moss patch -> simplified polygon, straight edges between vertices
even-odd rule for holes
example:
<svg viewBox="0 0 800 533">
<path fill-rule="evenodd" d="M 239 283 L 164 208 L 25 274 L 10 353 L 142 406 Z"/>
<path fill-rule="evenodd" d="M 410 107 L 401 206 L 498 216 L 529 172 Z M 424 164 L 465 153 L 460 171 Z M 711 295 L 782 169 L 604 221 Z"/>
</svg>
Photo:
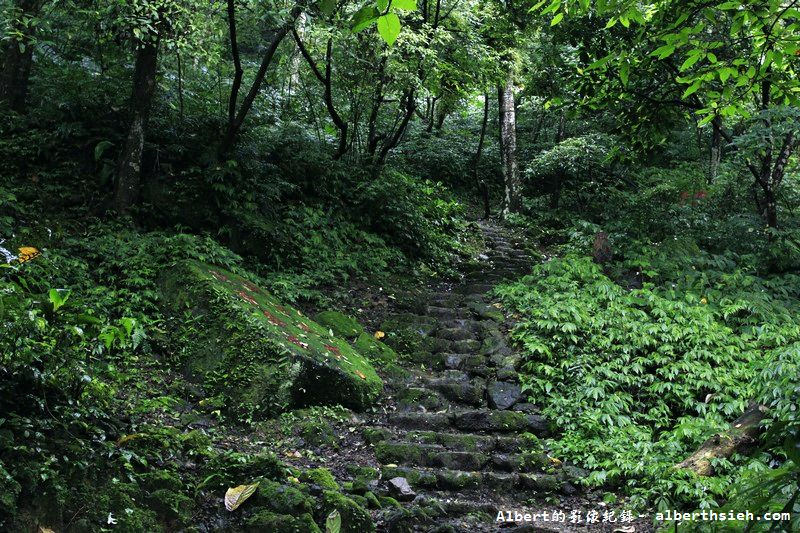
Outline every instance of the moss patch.
<svg viewBox="0 0 800 533">
<path fill-rule="evenodd" d="M 364 332 L 363 326 L 353 318 L 337 311 L 323 311 L 314 316 L 314 320 L 320 325 L 330 329 L 333 333 L 336 336 L 348 339 L 354 339 Z"/>
<path fill-rule="evenodd" d="M 390 347 L 367 333 L 362 333 L 356 340 L 353 347 L 361 354 L 368 358 L 374 364 L 380 367 L 396 362 L 398 358 L 397 353 Z"/>
<path fill-rule="evenodd" d="M 329 335 L 328 329 L 307 318 L 298 310 L 282 303 L 268 292 L 242 277 L 220 268 L 194 261 L 184 261 L 176 265 L 163 276 L 161 285 L 164 298 L 174 313 L 181 317 L 187 311 L 194 320 L 181 320 L 179 338 L 186 339 L 179 348 L 188 374 L 222 392 L 228 399 L 225 404 L 236 408 L 237 413 L 262 413 L 273 414 L 291 405 L 340 404 L 356 409 L 363 409 L 376 400 L 382 389 L 382 383 L 371 364 L 345 341 Z"/>
<path fill-rule="evenodd" d="M 322 500 L 322 505 L 323 513 L 325 517 L 334 510 L 338 510 L 342 519 L 341 533 L 367 533 L 377 530 L 369 512 L 351 498 L 349 498 L 335 491 L 325 491 Z"/>
</svg>

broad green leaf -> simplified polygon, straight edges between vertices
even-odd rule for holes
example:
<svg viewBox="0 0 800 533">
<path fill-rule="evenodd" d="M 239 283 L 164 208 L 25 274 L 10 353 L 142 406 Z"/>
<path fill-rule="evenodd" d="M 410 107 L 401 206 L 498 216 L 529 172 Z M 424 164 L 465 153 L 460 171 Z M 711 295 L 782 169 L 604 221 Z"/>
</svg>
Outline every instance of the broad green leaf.
<svg viewBox="0 0 800 533">
<path fill-rule="evenodd" d="M 628 85 L 629 73 L 629 64 L 627 63 L 623 63 L 620 67 L 619 74 L 622 81 L 623 85 L 627 86 Z"/>
<path fill-rule="evenodd" d="M 664 59 L 670 56 L 674 53 L 675 49 L 675 45 L 663 45 L 655 50 L 649 55 L 653 56 L 657 56 L 659 60 L 660 59 Z"/>
<path fill-rule="evenodd" d="M 69 297 L 71 292 L 70 290 L 62 289 L 49 289 L 49 300 L 53 306 L 53 310 L 56 311 L 65 304 Z"/>
<path fill-rule="evenodd" d="M 377 10 L 374 6 L 365 6 L 356 12 L 352 17 L 350 24 L 352 33 L 356 33 L 368 27 L 375 22 L 379 14 Z"/>
<path fill-rule="evenodd" d="M 233 511 L 238 508 L 241 504 L 254 494 L 259 484 L 258 482 L 254 484 L 246 485 L 240 485 L 235 487 L 229 488 L 226 492 L 224 499 L 225 506 L 228 511 Z"/>
<path fill-rule="evenodd" d="M 388 14 L 380 16 L 377 21 L 377 25 L 378 31 L 382 39 L 390 46 L 395 42 L 401 30 L 401 26 L 399 18 L 396 13 L 388 13 Z"/>
<path fill-rule="evenodd" d="M 393 0 L 391 4 L 393 8 L 400 10 L 413 11 L 417 10 L 417 0 Z"/>
<path fill-rule="evenodd" d="M 562 20 L 564 16 L 564 12 L 559 12 L 561 13 L 556 14 L 551 21 L 550 25 L 551 27 L 557 25 Z"/>
<path fill-rule="evenodd" d="M 379 11 L 384 13 L 387 9 L 389 5 L 389 0 L 377 0 L 377 6 Z M 394 5 L 394 1 L 392 4 Z"/>
</svg>

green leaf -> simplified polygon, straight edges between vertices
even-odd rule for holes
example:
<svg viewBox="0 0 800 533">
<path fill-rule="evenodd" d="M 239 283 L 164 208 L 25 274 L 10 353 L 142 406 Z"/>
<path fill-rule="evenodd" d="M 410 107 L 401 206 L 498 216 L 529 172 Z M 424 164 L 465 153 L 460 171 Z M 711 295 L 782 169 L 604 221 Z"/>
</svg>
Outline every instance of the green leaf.
<svg viewBox="0 0 800 533">
<path fill-rule="evenodd" d="M 341 516 L 338 510 L 333 510 L 328 516 L 326 520 L 326 526 L 325 533 L 340 533 L 341 527 Z"/>
<path fill-rule="evenodd" d="M 389 5 L 389 0 L 377 0 L 377 7 L 380 13 L 381 12 L 385 12 L 387 9 Z M 393 4 L 394 6 L 394 1 Z"/>
<path fill-rule="evenodd" d="M 390 46 L 395 42 L 401 30 L 401 26 L 399 18 L 395 13 L 388 13 L 388 14 L 380 16 L 377 21 L 377 25 L 378 31 L 382 39 Z"/>
<path fill-rule="evenodd" d="M 684 93 L 682 97 L 683 98 L 685 98 L 696 92 L 699 88 L 700 86 L 701 80 L 696 80 Z"/>
<path fill-rule="evenodd" d="M 394 9 L 409 11 L 413 11 L 417 10 L 417 0 L 393 0 L 391 5 Z"/>
<path fill-rule="evenodd" d="M 350 23 L 352 33 L 356 33 L 368 27 L 375 22 L 379 15 L 379 13 L 374 6 L 365 6 L 356 12 L 352 17 Z"/>
<path fill-rule="evenodd" d="M 684 62 L 679 69 L 681 72 L 686 70 L 692 66 L 700 59 L 701 55 L 700 53 L 692 53 Z"/>
<path fill-rule="evenodd" d="M 664 59 L 672 55 L 675 51 L 675 45 L 663 45 L 655 50 L 649 55 L 653 56 L 657 56 L 659 60 L 660 59 Z"/>
<path fill-rule="evenodd" d="M 629 64 L 627 63 L 623 63 L 620 67 L 619 73 L 621 81 L 622 81 L 623 85 L 627 86 L 628 85 L 629 73 Z"/>
<path fill-rule="evenodd" d="M 53 306 L 53 311 L 56 311 L 65 304 L 69 297 L 71 291 L 66 289 L 49 289 L 49 300 Z"/>
<path fill-rule="evenodd" d="M 564 16 L 564 12 L 559 12 L 559 13 L 555 15 L 551 21 L 550 25 L 551 27 L 557 25 L 562 20 Z"/>
</svg>

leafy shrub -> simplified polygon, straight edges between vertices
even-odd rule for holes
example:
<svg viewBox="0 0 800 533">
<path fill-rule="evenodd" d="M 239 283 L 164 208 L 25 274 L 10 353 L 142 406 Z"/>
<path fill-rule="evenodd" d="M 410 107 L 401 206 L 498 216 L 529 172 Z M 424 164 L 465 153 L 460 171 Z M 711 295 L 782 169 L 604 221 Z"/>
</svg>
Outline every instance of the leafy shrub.
<svg viewBox="0 0 800 533">
<path fill-rule="evenodd" d="M 358 212 L 363 214 L 366 223 L 372 230 L 380 235 L 385 235 L 388 240 L 411 256 L 422 259 L 431 263 L 449 263 L 449 256 L 454 247 L 453 242 L 456 231 L 460 226 L 462 209 L 461 205 L 450 197 L 441 184 L 421 179 L 396 171 L 388 170 L 378 178 L 363 185 L 356 193 L 358 200 Z"/>
<path fill-rule="evenodd" d="M 536 156 L 524 172 L 524 177 L 529 189 L 549 190 L 552 200 L 551 205 L 557 206 L 562 190 L 569 192 L 568 201 L 572 207 L 597 209 L 601 207 L 602 198 L 606 189 L 614 182 L 611 161 L 611 148 L 613 139 L 606 135 L 597 134 L 569 138 Z"/>
<path fill-rule="evenodd" d="M 748 400 L 760 394 L 756 379 L 765 354 L 800 340 L 800 328 L 794 318 L 800 308 L 800 282 L 793 275 L 773 280 L 759 278 L 738 268 L 729 257 L 684 254 L 675 262 L 675 252 L 653 253 L 650 261 L 640 265 L 657 284 L 647 283 L 640 289 L 627 291 L 608 278 L 588 257 L 568 256 L 535 267 L 531 275 L 496 290 L 511 311 L 521 316 L 513 334 L 524 349 L 523 386 L 564 432 L 550 444 L 555 452 L 594 471 L 589 482 L 622 485 L 641 503 L 655 500 L 660 508 L 680 503 L 705 507 L 716 505 L 731 482 L 732 463 L 724 459 L 716 464 L 717 477 L 701 479 L 673 469 L 691 450 L 745 409 Z"/>
</svg>

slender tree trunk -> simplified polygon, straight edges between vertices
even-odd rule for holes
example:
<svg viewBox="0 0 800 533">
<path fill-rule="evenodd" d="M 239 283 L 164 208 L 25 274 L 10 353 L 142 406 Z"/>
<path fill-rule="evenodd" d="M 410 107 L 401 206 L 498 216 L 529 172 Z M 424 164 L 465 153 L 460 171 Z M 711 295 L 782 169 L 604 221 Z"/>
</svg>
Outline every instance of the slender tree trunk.
<svg viewBox="0 0 800 533">
<path fill-rule="evenodd" d="M 14 19 L 11 23 L 11 29 L 23 36 L 22 40 L 14 39 L 8 39 L 2 49 L 2 70 L 0 70 L 0 102 L 6 102 L 10 109 L 20 113 L 25 112 L 25 103 L 28 91 L 29 81 L 32 64 L 35 32 L 36 25 L 29 24 L 30 20 L 38 15 L 44 3 L 44 0 L 18 0 L 13 3 Z"/>
<path fill-rule="evenodd" d="M 280 44 L 292 28 L 295 21 L 304 10 L 304 4 L 296 4 L 290 12 L 288 20 L 273 33 L 251 87 L 238 109 L 236 107 L 240 85 L 233 85 L 229 101 L 229 119 L 227 128 L 220 145 L 219 153 L 222 157 L 227 154 L 234 144 L 246 117 L 252 107 L 254 101 L 258 94 L 272 60 Z M 234 31 L 229 31 L 232 50 L 237 47 L 235 29 L 235 19 L 229 17 L 229 21 L 234 20 Z"/>
<path fill-rule="evenodd" d="M 722 139 L 721 128 L 721 121 L 720 117 L 715 117 L 712 121 L 712 130 L 710 146 L 709 175 L 709 183 L 714 182 L 717 176 L 722 154 L 721 143 Z"/>
<path fill-rule="evenodd" d="M 131 100 L 131 107 L 132 117 L 125 143 L 118 162 L 116 187 L 114 203 L 117 212 L 122 214 L 127 212 L 137 202 L 141 177 L 142 158 L 144 147 L 144 141 L 148 118 L 156 86 L 158 43 L 143 43 L 137 53 L 133 79 L 133 88 Z"/>
<path fill-rule="evenodd" d="M 400 122 L 393 132 L 384 142 L 374 161 L 374 167 L 377 171 L 383 166 L 390 151 L 398 145 L 414 113 L 416 106 L 416 101 L 414 93 L 414 89 L 408 89 L 405 93 L 401 103 L 401 114 Z M 402 111 L 403 106 L 406 108 Z"/>
<path fill-rule="evenodd" d="M 488 93 L 484 93 L 484 107 L 479 140 L 475 155 L 473 159 L 473 172 L 478 193 L 482 196 L 484 207 L 484 218 L 488 219 L 490 216 L 490 207 L 488 186 L 485 181 L 480 179 L 479 174 L 479 168 L 488 120 L 490 99 Z"/>
<path fill-rule="evenodd" d="M 479 166 L 482 154 L 483 147 L 484 145 L 489 113 L 490 101 L 488 93 L 484 93 L 484 107 L 479 140 L 475 155 L 473 159 L 473 173 L 477 183 L 479 172 Z"/>
<path fill-rule="evenodd" d="M 516 157 L 516 122 L 513 86 L 513 80 L 510 75 L 506 84 L 501 88 L 499 101 L 500 107 L 500 131 L 505 191 L 503 214 L 519 212 L 521 208 L 521 185 Z"/>
<path fill-rule="evenodd" d="M 553 176 L 553 181 L 550 202 L 550 209 L 557 209 L 559 205 L 563 184 L 563 174 L 559 172 Z M 556 145 L 563 141 L 565 134 L 565 124 L 566 120 L 564 111 L 562 110 L 559 117 L 559 120 L 554 141 Z"/>
</svg>

